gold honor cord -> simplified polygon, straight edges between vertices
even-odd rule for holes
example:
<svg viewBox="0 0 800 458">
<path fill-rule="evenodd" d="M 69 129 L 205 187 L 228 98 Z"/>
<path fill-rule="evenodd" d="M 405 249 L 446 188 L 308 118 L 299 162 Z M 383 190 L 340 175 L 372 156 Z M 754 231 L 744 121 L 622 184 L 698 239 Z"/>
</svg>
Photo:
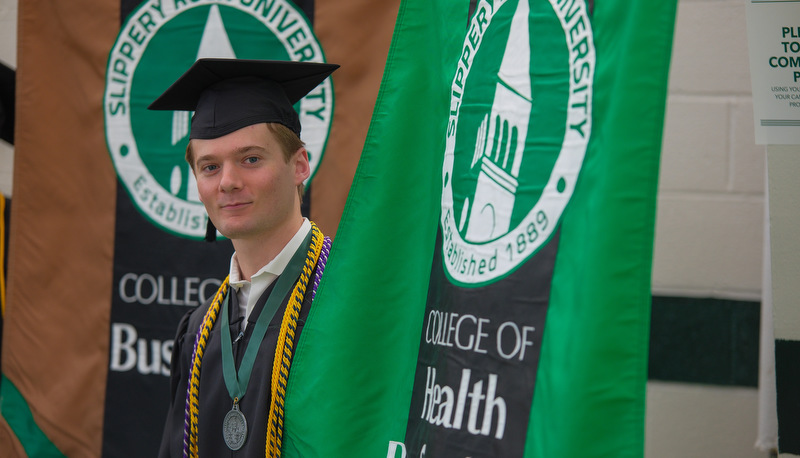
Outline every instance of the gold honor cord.
<svg viewBox="0 0 800 458">
<path fill-rule="evenodd" d="M 195 457 L 199 457 L 197 440 L 198 436 L 199 398 L 199 387 L 201 364 L 207 342 L 212 328 L 217 317 L 222 303 L 227 293 L 230 280 L 227 276 L 220 286 L 212 302 L 201 323 L 195 343 L 194 354 L 192 359 L 191 374 L 188 388 L 184 432 L 184 457 Z"/>
<path fill-rule="evenodd" d="M 312 223 L 312 236 L 305 264 L 303 270 L 287 305 L 281 325 L 279 336 L 273 361 L 273 367 L 271 379 L 271 396 L 267 429 L 266 458 L 280 457 L 282 444 L 284 421 L 284 405 L 289 371 L 293 355 L 293 346 L 297 324 L 307 286 L 322 251 L 324 236 L 314 223 Z"/>
<path fill-rule="evenodd" d="M 284 408 L 285 394 L 289 370 L 291 363 L 296 326 L 309 280 L 322 250 L 324 236 L 315 223 L 311 222 L 311 241 L 300 277 L 292 292 L 283 317 L 273 363 L 271 386 L 271 398 L 267 426 L 266 457 L 280 457 L 283 429 Z M 228 278 L 226 277 L 214 298 L 200 326 L 196 340 L 187 395 L 186 417 L 184 431 L 184 457 L 199 458 L 198 443 L 199 394 L 200 371 L 204 350 L 212 327 L 213 327 L 228 289 Z"/>
</svg>

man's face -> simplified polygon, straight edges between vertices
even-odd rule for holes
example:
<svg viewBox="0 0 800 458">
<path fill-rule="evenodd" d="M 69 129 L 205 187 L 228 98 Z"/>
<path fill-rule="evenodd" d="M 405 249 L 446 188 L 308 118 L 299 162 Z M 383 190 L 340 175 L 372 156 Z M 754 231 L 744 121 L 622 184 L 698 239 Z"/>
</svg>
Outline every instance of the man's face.
<svg viewBox="0 0 800 458">
<path fill-rule="evenodd" d="M 301 216 L 297 187 L 309 176 L 310 170 L 306 150 L 302 148 L 293 154 L 287 163 L 280 146 L 264 123 L 245 127 L 222 137 L 209 140 L 193 139 L 192 146 L 195 161 L 194 167 L 200 199 L 204 204 L 209 216 L 221 234 L 235 241 L 239 239 L 256 239 L 279 235 L 290 230 L 297 230 L 294 226 Z"/>
</svg>

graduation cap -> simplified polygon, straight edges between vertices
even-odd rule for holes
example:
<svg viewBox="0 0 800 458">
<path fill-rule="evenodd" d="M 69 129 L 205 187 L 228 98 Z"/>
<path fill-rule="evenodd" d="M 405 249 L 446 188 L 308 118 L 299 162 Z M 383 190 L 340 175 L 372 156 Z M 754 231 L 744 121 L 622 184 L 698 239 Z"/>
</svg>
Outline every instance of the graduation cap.
<svg viewBox="0 0 800 458">
<path fill-rule="evenodd" d="M 308 62 L 205 58 L 198 60 L 147 108 L 156 110 L 194 111 L 189 139 L 215 139 L 247 126 L 262 123 L 281 123 L 300 137 L 301 126 L 298 115 L 293 106 L 331 74 L 340 65 Z M 211 241 L 216 239 L 216 230 L 209 218 L 205 239 Z"/>
<path fill-rule="evenodd" d="M 293 106 L 340 66 L 333 64 L 305 62 L 232 59 L 210 58 L 198 60 L 147 108 L 154 110 L 173 110 L 194 111 L 191 124 L 190 139 L 211 139 L 220 137 L 247 126 L 260 123 L 281 123 L 300 136 L 301 128 L 298 115 Z"/>
</svg>

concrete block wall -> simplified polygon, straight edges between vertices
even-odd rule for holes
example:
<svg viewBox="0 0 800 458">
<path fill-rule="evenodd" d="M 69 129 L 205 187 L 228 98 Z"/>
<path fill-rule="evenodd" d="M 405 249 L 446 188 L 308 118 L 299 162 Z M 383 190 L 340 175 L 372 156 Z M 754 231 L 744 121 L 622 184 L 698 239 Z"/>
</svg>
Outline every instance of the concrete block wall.
<svg viewBox="0 0 800 458">
<path fill-rule="evenodd" d="M 7 67 L 16 68 L 16 55 L 17 7 L 17 0 L 0 0 L 0 59 Z M 12 191 L 13 159 L 13 149 L 9 144 L 4 141 L 0 140 L 0 193 L 6 196 L 10 196 Z"/>
<path fill-rule="evenodd" d="M 760 301 L 762 277 L 762 240 L 764 229 L 765 147 L 755 145 L 746 20 L 746 2 L 741 0 L 679 0 L 673 50 L 661 165 L 652 285 L 654 295 Z M 755 449 L 758 431 L 758 397 L 756 388 L 650 381 L 648 385 L 648 404 L 646 430 L 646 458 L 688 457 L 765 458 L 769 453 Z"/>
<path fill-rule="evenodd" d="M 755 145 L 746 30 L 745 2 L 738 0 L 680 0 L 675 32 L 661 166 L 653 275 L 653 293 L 760 300 L 761 286 L 765 147 Z"/>
</svg>

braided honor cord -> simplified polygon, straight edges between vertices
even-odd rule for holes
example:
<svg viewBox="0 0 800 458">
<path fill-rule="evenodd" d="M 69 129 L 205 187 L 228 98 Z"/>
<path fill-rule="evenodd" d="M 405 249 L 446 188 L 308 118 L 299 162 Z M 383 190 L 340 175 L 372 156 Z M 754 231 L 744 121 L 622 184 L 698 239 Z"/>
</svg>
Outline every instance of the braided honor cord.
<svg viewBox="0 0 800 458">
<path fill-rule="evenodd" d="M 197 441 L 198 433 L 199 398 L 199 387 L 201 363 L 210 332 L 219 313 L 220 308 L 228 289 L 229 280 L 227 276 L 217 292 L 198 330 L 195 340 L 192 359 L 191 374 L 187 390 L 184 427 L 183 454 L 184 458 L 198 458 L 198 445 Z"/>
<path fill-rule="evenodd" d="M 289 371 L 293 355 L 293 348 L 297 323 L 308 283 L 323 249 L 324 239 L 323 235 L 316 225 L 312 222 L 312 235 L 307 257 L 298 281 L 287 305 L 282 322 L 275 353 L 271 381 L 271 396 L 267 426 L 266 458 L 280 458 L 283 435 L 285 395 Z"/>
<path fill-rule="evenodd" d="M 332 243 L 330 237 L 326 236 L 324 238 L 322 250 L 319 257 L 314 278 L 314 284 L 312 292 L 312 300 L 315 298 L 318 287 L 327 262 L 331 247 Z"/>
</svg>

